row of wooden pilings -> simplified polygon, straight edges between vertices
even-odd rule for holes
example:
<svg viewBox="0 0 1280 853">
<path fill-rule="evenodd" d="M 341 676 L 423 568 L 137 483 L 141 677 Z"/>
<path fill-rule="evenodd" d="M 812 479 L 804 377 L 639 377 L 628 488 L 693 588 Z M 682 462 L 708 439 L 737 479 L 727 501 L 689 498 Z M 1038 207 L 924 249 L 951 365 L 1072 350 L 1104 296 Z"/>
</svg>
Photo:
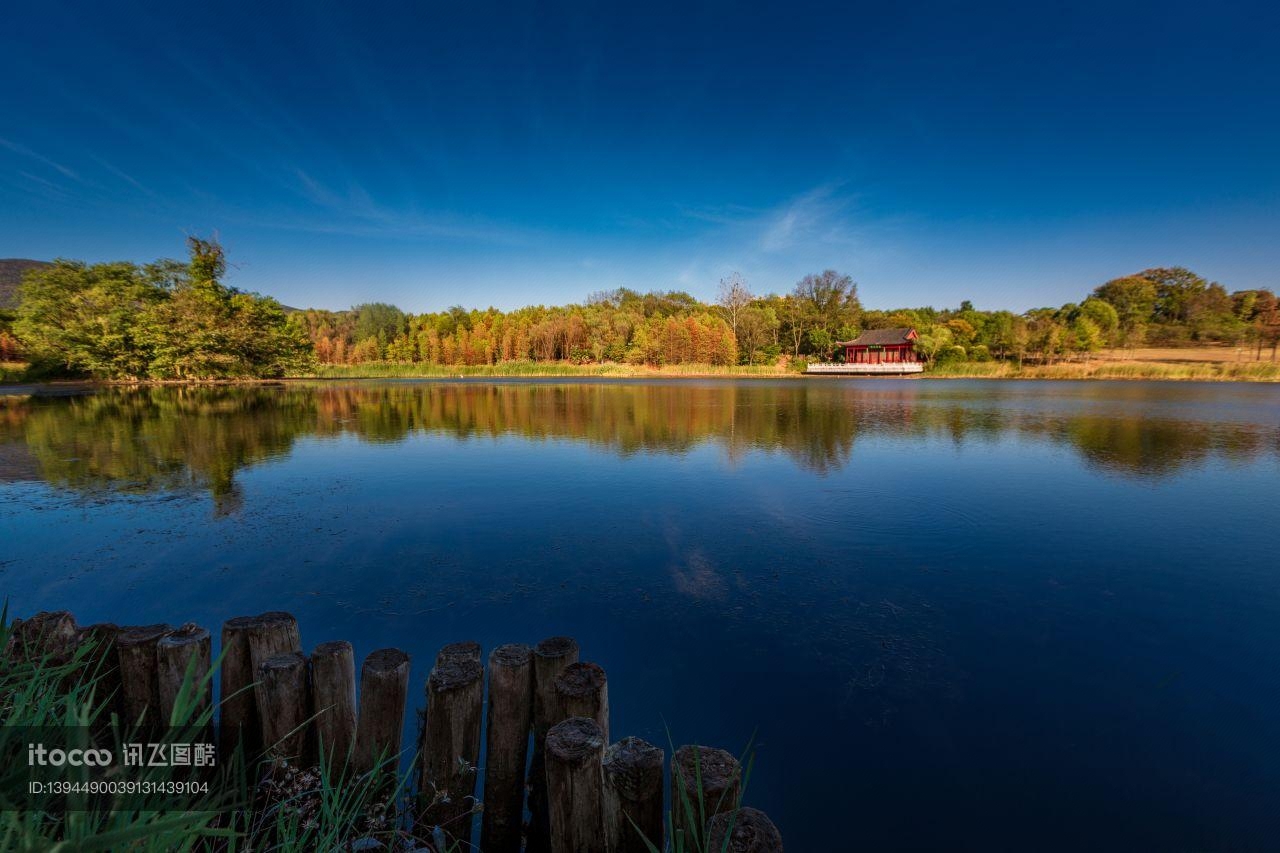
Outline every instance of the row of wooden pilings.
<svg viewBox="0 0 1280 853">
<path fill-rule="evenodd" d="M 648 853 L 647 840 L 663 851 L 667 827 L 664 808 L 665 750 L 633 736 L 611 743 L 606 672 L 596 663 L 582 661 L 576 640 L 554 636 L 535 645 L 505 644 L 489 652 L 487 719 L 481 646 L 474 642 L 453 643 L 442 648 L 427 679 L 416 776 L 420 797 L 414 826 L 438 827 L 464 849 L 473 849 L 473 815 L 482 801 L 479 848 L 487 853 Z M 246 753 L 305 767 L 336 756 L 344 773 L 365 774 L 380 768 L 398 770 L 410 680 L 410 655 L 398 649 L 379 649 L 363 659 L 357 692 L 353 646 L 347 641 L 323 642 L 304 655 L 297 619 L 283 611 L 226 620 L 221 632 L 219 743 L 223 756 L 242 746 Z M 113 708 L 127 721 L 169 719 L 188 671 L 206 677 L 213 661 L 211 632 L 196 625 L 77 626 L 71 614 L 61 610 L 15 621 L 13 640 L 35 650 L 68 649 L 91 639 L 101 687 L 115 697 Z M 674 832 L 703 839 L 704 850 L 779 853 L 783 846 L 777 829 L 763 812 L 739 806 L 743 772 L 738 760 L 725 750 L 693 745 L 677 748 L 670 764 L 671 825 Z M 682 790 L 691 804 L 705 803 L 706 826 L 689 826 Z M 477 802 L 476 789 L 482 734 L 486 739 L 483 792 Z M 195 701 L 206 710 L 212 700 L 207 688 Z"/>
</svg>

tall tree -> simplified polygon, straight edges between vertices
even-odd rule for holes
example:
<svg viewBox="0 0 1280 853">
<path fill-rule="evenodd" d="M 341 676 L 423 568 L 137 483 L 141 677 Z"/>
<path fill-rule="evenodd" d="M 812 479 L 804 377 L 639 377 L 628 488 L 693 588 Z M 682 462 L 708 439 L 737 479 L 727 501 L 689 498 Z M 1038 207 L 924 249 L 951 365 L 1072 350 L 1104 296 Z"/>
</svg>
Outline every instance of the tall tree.
<svg viewBox="0 0 1280 853">
<path fill-rule="evenodd" d="M 1207 280 L 1187 268 L 1179 267 L 1171 268 L 1154 268 L 1142 271 L 1138 276 L 1151 282 L 1155 287 L 1155 299 L 1153 307 L 1153 320 L 1158 323 L 1179 323 L 1186 322 L 1192 305 L 1196 300 L 1208 287 Z"/>
<path fill-rule="evenodd" d="M 1128 347 L 1141 342 L 1147 324 L 1151 321 L 1156 301 L 1156 286 L 1151 280 L 1139 275 L 1114 279 L 1096 288 L 1092 295 L 1114 306 L 1118 316 L 1121 344 Z"/>
<path fill-rule="evenodd" d="M 839 330 L 856 328 L 860 318 L 861 306 L 858 298 L 856 285 L 851 277 L 832 270 L 827 270 L 819 274 L 806 275 L 794 288 L 793 297 L 802 305 L 802 312 L 811 322 L 811 331 L 820 331 L 830 340 Z"/>
<path fill-rule="evenodd" d="M 736 338 L 739 331 L 738 322 L 740 313 L 752 302 L 754 298 L 742 277 L 737 271 L 720 280 L 717 303 L 728 321 Z"/>
<path fill-rule="evenodd" d="M 148 375 L 156 378 L 195 379 L 281 376 L 291 368 L 306 363 L 312 351 L 299 326 L 288 324 L 282 307 L 275 300 L 231 288 L 220 282 L 227 268 L 223 248 L 215 241 L 192 237 L 187 240 L 190 252 L 189 275 L 167 298 L 157 301 L 140 317 L 138 337 L 149 352 Z"/>
</svg>

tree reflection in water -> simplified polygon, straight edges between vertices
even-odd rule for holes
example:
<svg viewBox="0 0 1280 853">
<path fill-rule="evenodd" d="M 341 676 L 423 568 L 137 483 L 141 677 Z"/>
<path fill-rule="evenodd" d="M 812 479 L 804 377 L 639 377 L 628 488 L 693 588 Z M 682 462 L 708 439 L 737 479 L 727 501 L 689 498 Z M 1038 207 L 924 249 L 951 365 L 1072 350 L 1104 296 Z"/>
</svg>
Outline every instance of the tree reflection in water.
<svg viewBox="0 0 1280 853">
<path fill-rule="evenodd" d="M 1280 427 L 1265 417 L 1215 421 L 1212 400 L 1198 406 L 1193 392 L 1156 384 L 1092 388 L 1059 396 L 958 383 L 712 382 L 605 383 L 515 382 L 312 384 L 122 388 L 62 396 L 0 397 L 0 482 L 37 479 L 59 488 L 83 491 L 207 490 L 225 512 L 237 506 L 236 471 L 290 453 L 297 439 L 350 437 L 363 442 L 401 442 L 417 434 L 437 434 L 463 441 L 514 436 L 527 441 L 567 440 L 586 443 L 625 457 L 640 453 L 684 454 L 706 444 L 719 446 L 732 461 L 753 450 L 782 454 L 807 471 L 823 475 L 856 463 L 855 444 L 873 438 L 904 441 L 996 442 L 1012 436 L 1071 448 L 1103 472 L 1132 477 L 1162 477 L 1213 458 L 1241 462 L 1280 452 Z M 1163 405 L 1173 393 L 1181 404 L 1171 412 Z"/>
</svg>

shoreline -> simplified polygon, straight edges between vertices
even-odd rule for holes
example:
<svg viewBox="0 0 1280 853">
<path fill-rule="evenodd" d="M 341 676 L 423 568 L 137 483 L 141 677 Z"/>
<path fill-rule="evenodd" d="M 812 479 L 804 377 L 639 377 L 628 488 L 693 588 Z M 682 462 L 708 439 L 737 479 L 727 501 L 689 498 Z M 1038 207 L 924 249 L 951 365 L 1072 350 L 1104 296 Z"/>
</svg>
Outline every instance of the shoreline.
<svg viewBox="0 0 1280 853">
<path fill-rule="evenodd" d="M 1140 382 L 1280 385 L 1280 376 L 1263 378 L 1226 376 L 1090 375 L 994 374 L 927 373 L 913 376 L 866 376 L 831 374 L 798 374 L 793 372 L 743 375 L 708 373 L 654 374 L 547 374 L 443 375 L 439 374 L 344 376 L 294 376 L 274 378 L 214 380 L 153 380 L 131 381 L 101 380 L 57 380 L 38 382 L 13 382 L 0 384 L 0 396 L 22 396 L 35 389 L 73 393 L 112 388 L 252 387 L 312 383 L 407 381 L 458 382 L 493 382 L 543 380 L 547 382 L 592 380 L 596 382 L 660 380 L 664 381 L 741 380 L 813 380 L 826 382 L 855 381 L 861 382 L 912 381 L 1054 382 L 1129 383 Z"/>
<path fill-rule="evenodd" d="M 652 367 L 613 363 L 577 364 L 558 362 L 511 362 L 479 366 L 429 366 L 420 364 L 383 362 L 352 365 L 321 365 L 316 370 L 271 378 L 152 380 L 63 379 L 23 381 L 12 374 L 0 377 L 0 392 L 35 387 L 73 389 L 109 387 L 225 386 L 368 380 L 570 380 L 599 380 L 814 379 L 831 381 L 896 379 L 912 381 L 970 379 L 980 380 L 1223 382 L 1280 383 L 1280 363 L 1271 361 L 1194 358 L 1206 352 L 1188 349 L 1189 358 L 1155 359 L 1103 357 L 1084 362 L 1018 365 L 1007 361 L 965 362 L 932 366 L 921 374 L 898 376 L 865 376 L 841 374 L 806 374 L 788 365 L 742 366 L 683 365 Z"/>
</svg>

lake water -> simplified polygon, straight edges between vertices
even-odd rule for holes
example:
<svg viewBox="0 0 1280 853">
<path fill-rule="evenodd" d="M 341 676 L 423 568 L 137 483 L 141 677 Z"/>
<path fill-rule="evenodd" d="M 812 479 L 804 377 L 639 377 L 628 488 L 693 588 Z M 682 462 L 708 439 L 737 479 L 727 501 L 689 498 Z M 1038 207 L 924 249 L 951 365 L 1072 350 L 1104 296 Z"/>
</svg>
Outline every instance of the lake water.
<svg viewBox="0 0 1280 853">
<path fill-rule="evenodd" d="M 462 638 L 493 645 L 569 633 L 608 671 L 613 734 L 742 748 L 756 732 L 757 759 L 747 798 L 777 821 L 791 850 L 1264 850 L 1280 846 L 1280 548 L 1280 386 L 1132 383 L 909 381 L 391 382 L 0 395 L 0 589 L 17 613 L 70 608 L 82 622 L 198 622 L 214 629 L 227 617 L 283 608 L 298 615 L 306 649 L 331 638 L 353 640 L 358 656 L 390 644 L 411 652 L 417 698 L 437 647 Z"/>
</svg>

